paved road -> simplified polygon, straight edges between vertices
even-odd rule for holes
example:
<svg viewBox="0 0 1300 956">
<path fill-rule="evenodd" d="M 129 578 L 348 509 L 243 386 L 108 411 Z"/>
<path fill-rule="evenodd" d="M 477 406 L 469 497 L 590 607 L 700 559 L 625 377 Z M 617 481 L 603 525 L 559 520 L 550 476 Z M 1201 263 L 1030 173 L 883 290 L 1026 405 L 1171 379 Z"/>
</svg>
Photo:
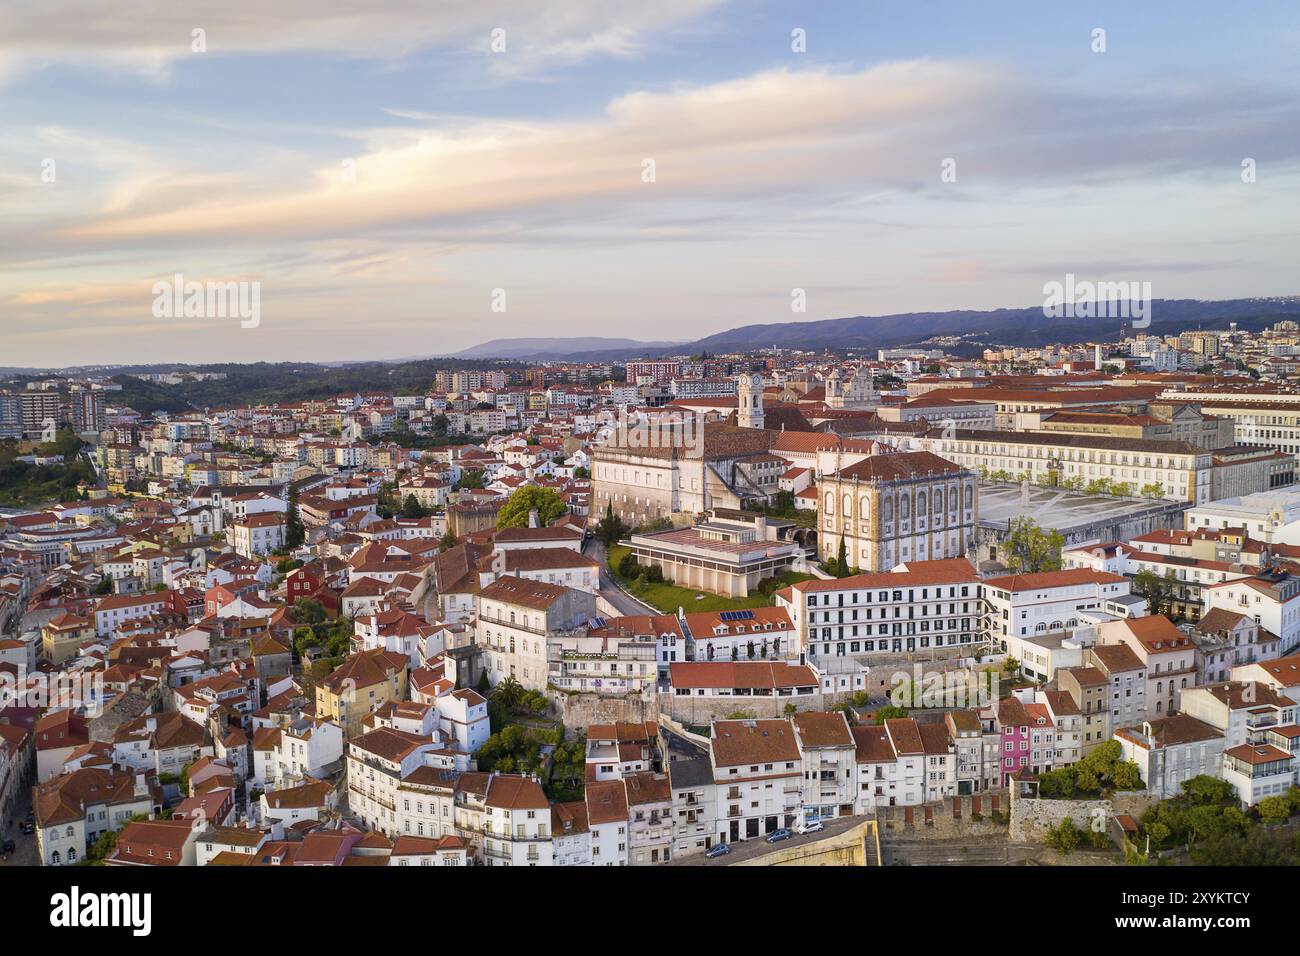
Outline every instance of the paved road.
<svg viewBox="0 0 1300 956">
<path fill-rule="evenodd" d="M 600 595 L 624 615 L 642 615 L 659 612 L 648 607 L 619 587 L 607 570 L 607 555 L 605 547 L 599 540 L 593 538 L 586 543 L 585 552 L 600 564 L 599 582 L 600 586 Z"/>
<path fill-rule="evenodd" d="M 732 852 L 724 856 L 711 859 L 706 858 L 702 853 L 672 860 L 668 866 L 724 866 L 759 857 L 797 845 L 813 843 L 839 834 L 863 823 L 866 817 L 855 816 L 837 818 L 825 822 L 825 830 L 804 836 L 796 835 L 790 839 L 774 844 L 768 844 L 765 837 L 753 838 L 732 844 Z"/>
<path fill-rule="evenodd" d="M 21 796 L 12 811 L 13 819 L 0 821 L 0 845 L 6 840 L 13 840 L 16 845 L 14 853 L 0 859 L 0 867 L 9 866 L 39 866 L 39 859 L 35 834 L 23 835 L 19 827 L 19 823 L 31 808 L 31 787 L 23 787 Z"/>
</svg>

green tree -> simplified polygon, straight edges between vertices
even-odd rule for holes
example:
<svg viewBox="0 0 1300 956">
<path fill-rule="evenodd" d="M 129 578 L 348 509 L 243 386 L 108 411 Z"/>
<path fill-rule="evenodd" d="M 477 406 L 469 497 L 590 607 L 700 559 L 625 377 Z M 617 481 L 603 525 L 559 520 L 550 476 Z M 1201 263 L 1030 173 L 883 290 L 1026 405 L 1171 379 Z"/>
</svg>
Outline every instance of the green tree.
<svg viewBox="0 0 1300 956">
<path fill-rule="evenodd" d="M 1025 574 L 1059 570 L 1061 566 L 1061 554 L 1064 543 L 1064 537 L 1056 530 L 1044 531 L 1033 518 L 1022 515 L 1012 521 L 1010 531 L 1004 550 L 1013 563 L 1013 569 Z"/>
<path fill-rule="evenodd" d="M 498 513 L 497 528 L 528 527 L 531 511 L 535 509 L 538 513 L 539 525 L 545 526 L 565 513 L 567 508 L 562 498 L 553 489 L 534 485 L 526 485 L 515 490 Z"/>
<path fill-rule="evenodd" d="M 1071 817 L 1066 817 L 1060 824 L 1048 830 L 1045 839 L 1046 844 L 1063 856 L 1067 855 L 1079 846 L 1083 840 L 1085 832 L 1075 825 Z"/>
<path fill-rule="evenodd" d="M 1133 577 L 1133 591 L 1147 599 L 1148 613 L 1153 615 L 1160 614 L 1166 595 L 1166 585 L 1163 578 L 1150 569 L 1144 568 Z"/>
<path fill-rule="evenodd" d="M 439 552 L 444 552 L 454 547 L 458 544 L 458 539 L 449 526 L 447 530 L 440 539 L 438 547 Z"/>
<path fill-rule="evenodd" d="M 1235 802 L 1235 791 L 1232 785 L 1221 779 L 1205 775 L 1199 775 L 1184 782 L 1183 787 L 1184 793 L 1192 804 L 1223 804 L 1227 802 Z"/>
<path fill-rule="evenodd" d="M 1069 768 L 1059 768 L 1039 774 L 1039 796 L 1044 799 L 1070 799 L 1074 797 L 1076 790 L 1076 776 Z"/>
<path fill-rule="evenodd" d="M 485 479 L 483 470 L 473 470 L 463 471 L 457 484 L 458 489 L 482 489 L 485 484 Z"/>
<path fill-rule="evenodd" d="M 301 626 L 294 629 L 293 634 L 294 647 L 300 659 L 304 657 L 309 648 L 318 646 L 321 642 L 312 626 Z"/>
<path fill-rule="evenodd" d="M 381 482 L 378 493 L 376 511 L 381 518 L 389 519 L 397 515 L 400 509 L 397 499 L 397 482 L 385 480 Z"/>
<path fill-rule="evenodd" d="M 508 676 L 496 686 L 492 696 L 497 703 L 508 710 L 512 710 L 518 707 L 523 698 L 524 692 L 523 688 L 513 676 Z"/>
<path fill-rule="evenodd" d="M 1256 806 L 1261 821 L 1267 824 L 1279 823 L 1285 821 L 1290 815 L 1291 811 L 1290 802 L 1286 796 L 1278 795 L 1262 799 Z"/>
<path fill-rule="evenodd" d="M 849 576 L 850 570 L 848 563 L 846 541 L 845 537 L 841 536 L 838 547 L 835 573 L 837 577 L 842 578 Z"/>
<path fill-rule="evenodd" d="M 886 720 L 907 717 L 908 713 L 906 708 L 891 705 L 880 708 L 876 713 L 875 721 L 877 725 L 883 725 Z"/>
<path fill-rule="evenodd" d="M 314 625 L 325 621 L 327 617 L 324 607 L 320 601 L 314 598 L 299 598 L 294 601 L 292 608 L 295 622 L 306 625 Z"/>
<path fill-rule="evenodd" d="M 300 547 L 305 541 L 305 530 L 301 517 L 297 490 L 291 488 L 289 494 L 289 502 L 286 520 L 285 543 L 290 548 Z"/>
<path fill-rule="evenodd" d="M 425 509 L 413 494 L 408 494 L 403 504 L 401 511 L 402 517 L 412 519 L 425 517 L 427 513 Z"/>
<path fill-rule="evenodd" d="M 612 503 L 607 503 L 606 513 L 595 529 L 595 536 L 608 548 L 612 546 L 627 535 L 627 529 L 622 520 L 612 512 Z"/>
</svg>

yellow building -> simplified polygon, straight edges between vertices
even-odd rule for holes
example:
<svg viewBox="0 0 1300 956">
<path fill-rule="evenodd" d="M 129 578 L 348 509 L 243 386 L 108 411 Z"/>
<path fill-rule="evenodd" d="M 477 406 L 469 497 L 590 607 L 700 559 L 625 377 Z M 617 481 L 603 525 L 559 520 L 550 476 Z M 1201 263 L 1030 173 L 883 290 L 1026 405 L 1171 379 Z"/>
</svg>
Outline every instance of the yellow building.
<svg viewBox="0 0 1300 956">
<path fill-rule="evenodd" d="M 359 735 L 364 729 L 362 722 L 366 716 L 388 701 L 401 701 L 407 698 L 409 660 L 406 655 L 377 648 L 353 655 L 316 685 L 316 717 L 337 722 L 347 738 Z"/>
<path fill-rule="evenodd" d="M 95 627 L 92 619 L 65 612 L 46 623 L 42 628 L 42 654 L 45 660 L 55 664 L 59 664 L 78 656 L 80 645 L 95 636 Z"/>
</svg>

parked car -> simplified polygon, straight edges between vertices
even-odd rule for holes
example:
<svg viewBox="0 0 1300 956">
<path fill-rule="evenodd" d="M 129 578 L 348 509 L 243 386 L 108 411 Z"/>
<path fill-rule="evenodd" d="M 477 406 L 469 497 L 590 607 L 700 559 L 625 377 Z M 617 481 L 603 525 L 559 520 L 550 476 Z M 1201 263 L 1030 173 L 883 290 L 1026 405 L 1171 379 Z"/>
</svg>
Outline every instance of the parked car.
<svg viewBox="0 0 1300 956">
<path fill-rule="evenodd" d="M 802 823 L 795 828 L 795 832 L 800 835 L 805 835 L 822 831 L 826 828 L 820 820 Z"/>
<path fill-rule="evenodd" d="M 766 839 L 767 843 L 771 844 L 792 838 L 794 834 L 789 828 L 780 828 L 771 833 Z"/>
<path fill-rule="evenodd" d="M 23 834 L 30 835 L 34 833 L 35 829 L 34 823 L 26 821 L 21 826 L 21 830 Z"/>
<path fill-rule="evenodd" d="M 717 858 L 728 854 L 732 851 L 730 845 L 724 843 L 713 847 L 705 853 L 706 858 Z"/>
</svg>

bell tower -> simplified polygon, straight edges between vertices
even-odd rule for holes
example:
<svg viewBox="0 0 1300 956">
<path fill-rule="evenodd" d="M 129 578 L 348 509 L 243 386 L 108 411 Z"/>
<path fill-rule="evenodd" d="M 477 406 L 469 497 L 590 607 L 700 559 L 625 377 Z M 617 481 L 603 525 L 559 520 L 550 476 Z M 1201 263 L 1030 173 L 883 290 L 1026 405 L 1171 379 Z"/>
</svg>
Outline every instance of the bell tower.
<svg viewBox="0 0 1300 956">
<path fill-rule="evenodd" d="M 764 427 L 763 392 L 763 381 L 758 373 L 749 372 L 741 375 L 738 386 L 737 426 L 745 428 L 756 428 L 760 429 Z"/>
</svg>

